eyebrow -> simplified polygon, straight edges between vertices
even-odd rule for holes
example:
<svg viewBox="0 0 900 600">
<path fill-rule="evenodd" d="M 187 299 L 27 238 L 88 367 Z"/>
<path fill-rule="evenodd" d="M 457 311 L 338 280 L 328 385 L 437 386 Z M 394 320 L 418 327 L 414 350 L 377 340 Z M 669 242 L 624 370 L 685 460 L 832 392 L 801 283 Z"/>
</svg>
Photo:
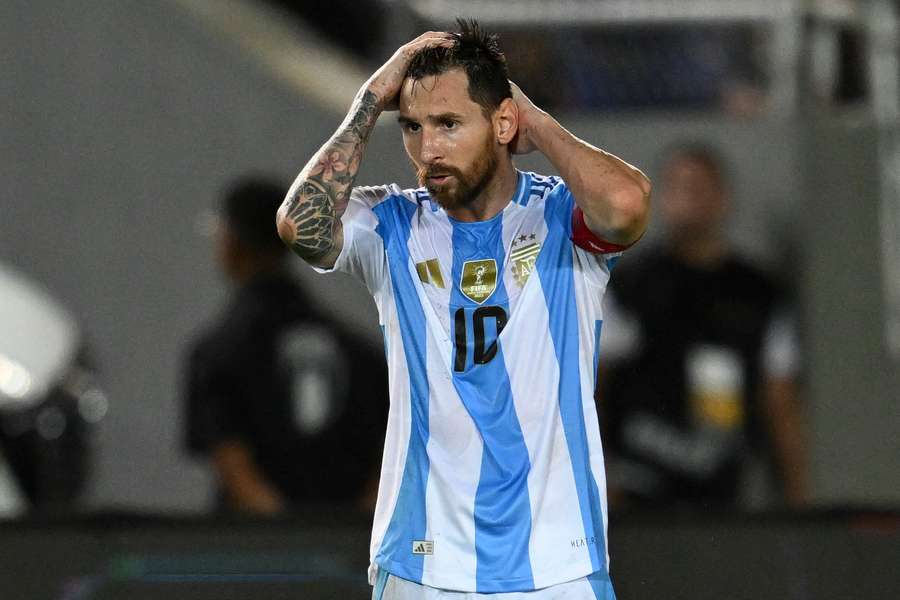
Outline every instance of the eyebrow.
<svg viewBox="0 0 900 600">
<path fill-rule="evenodd" d="M 426 116 L 426 120 L 437 123 L 449 120 L 462 120 L 463 116 L 457 113 L 449 112 L 433 115 Z M 399 124 L 403 125 L 416 122 L 415 120 L 404 116 L 398 116 L 397 120 Z"/>
</svg>

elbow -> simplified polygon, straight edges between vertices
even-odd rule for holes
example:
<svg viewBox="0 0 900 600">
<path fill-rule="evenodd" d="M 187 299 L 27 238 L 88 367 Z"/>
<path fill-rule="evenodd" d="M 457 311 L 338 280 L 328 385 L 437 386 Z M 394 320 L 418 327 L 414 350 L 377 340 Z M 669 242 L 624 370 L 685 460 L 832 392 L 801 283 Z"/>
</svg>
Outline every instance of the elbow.
<svg viewBox="0 0 900 600">
<path fill-rule="evenodd" d="M 649 200 L 651 193 L 652 189 L 652 185 L 650 179 L 645 175 L 639 171 L 637 173 L 637 183 L 645 203 L 649 206 Z"/>
<path fill-rule="evenodd" d="M 622 178 L 616 186 L 604 196 L 579 203 L 584 213 L 585 224 L 590 231 L 604 241 L 623 246 L 630 246 L 642 237 L 649 221 L 650 207 L 651 181 L 642 173 L 635 168 L 629 177 Z"/>
<path fill-rule="evenodd" d="M 296 239 L 296 229 L 295 225 L 288 216 L 288 204 L 286 201 L 279 209 L 276 214 L 275 224 L 279 236 L 284 243 L 289 247 L 293 245 Z"/>
<path fill-rule="evenodd" d="M 639 174 L 638 191 L 633 193 L 631 201 L 632 205 L 632 217 L 633 225 L 639 232 L 636 237 L 636 239 L 642 235 L 648 223 L 650 214 L 650 201 L 652 189 L 652 185 L 649 179 L 641 173 Z"/>
<path fill-rule="evenodd" d="M 643 234 L 649 222 L 651 185 L 649 179 L 640 174 L 640 179 L 635 184 L 620 191 L 614 201 L 616 219 L 611 228 L 614 233 L 615 241 L 624 245 L 630 245 L 637 241 Z"/>
</svg>

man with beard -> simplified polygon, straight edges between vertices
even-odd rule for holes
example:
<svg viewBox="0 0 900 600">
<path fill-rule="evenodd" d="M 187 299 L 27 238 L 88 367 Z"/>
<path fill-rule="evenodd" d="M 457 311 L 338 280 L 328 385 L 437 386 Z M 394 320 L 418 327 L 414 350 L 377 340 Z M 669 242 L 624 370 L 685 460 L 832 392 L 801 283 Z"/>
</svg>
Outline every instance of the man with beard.
<svg viewBox="0 0 900 600">
<path fill-rule="evenodd" d="M 362 87 L 342 126 L 301 171 L 277 215 L 281 238 L 301 257 L 321 272 L 343 271 L 362 279 L 375 299 L 385 336 L 390 378 L 390 411 L 372 541 L 370 577 L 376 599 L 510 597 L 614 598 L 608 571 L 604 466 L 593 395 L 600 308 L 613 257 L 640 237 L 648 219 L 650 183 L 639 170 L 570 134 L 511 83 L 495 36 L 485 34 L 476 23 L 459 21 L 459 33 L 427 33 L 400 48 Z M 423 187 L 406 191 L 397 186 L 353 187 L 365 145 L 380 112 L 397 109 L 405 147 Z M 562 177 L 517 171 L 511 154 L 542 151 Z"/>
</svg>

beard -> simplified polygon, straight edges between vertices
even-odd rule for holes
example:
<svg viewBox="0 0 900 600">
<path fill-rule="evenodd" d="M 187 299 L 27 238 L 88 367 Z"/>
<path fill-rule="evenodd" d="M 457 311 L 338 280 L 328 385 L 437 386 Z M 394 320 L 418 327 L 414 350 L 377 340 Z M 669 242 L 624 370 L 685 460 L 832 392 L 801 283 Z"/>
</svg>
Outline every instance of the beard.
<svg viewBox="0 0 900 600">
<path fill-rule="evenodd" d="M 496 172 L 498 161 L 492 143 L 492 138 L 488 137 L 482 151 L 475 160 L 471 169 L 465 174 L 459 169 L 446 165 L 432 165 L 417 168 L 417 178 L 420 186 L 425 186 L 430 195 L 442 207 L 446 210 L 450 210 L 470 204 L 482 193 Z M 452 176 L 452 183 L 433 184 L 429 182 L 429 177 L 438 174 Z"/>
</svg>

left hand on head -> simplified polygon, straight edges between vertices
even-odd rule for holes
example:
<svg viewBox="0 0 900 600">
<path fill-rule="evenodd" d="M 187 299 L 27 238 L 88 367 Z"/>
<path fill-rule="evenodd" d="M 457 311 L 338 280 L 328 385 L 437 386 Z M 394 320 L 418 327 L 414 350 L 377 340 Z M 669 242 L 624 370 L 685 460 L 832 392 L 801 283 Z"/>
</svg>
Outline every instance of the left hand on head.
<svg viewBox="0 0 900 600">
<path fill-rule="evenodd" d="M 545 113 L 534 104 L 522 91 L 516 84 L 510 81 L 510 85 L 512 93 L 512 98 L 518 109 L 518 131 L 515 137 L 510 144 L 510 149 L 513 154 L 526 154 L 538 149 L 531 134 L 537 125 L 539 120 Z"/>
</svg>

